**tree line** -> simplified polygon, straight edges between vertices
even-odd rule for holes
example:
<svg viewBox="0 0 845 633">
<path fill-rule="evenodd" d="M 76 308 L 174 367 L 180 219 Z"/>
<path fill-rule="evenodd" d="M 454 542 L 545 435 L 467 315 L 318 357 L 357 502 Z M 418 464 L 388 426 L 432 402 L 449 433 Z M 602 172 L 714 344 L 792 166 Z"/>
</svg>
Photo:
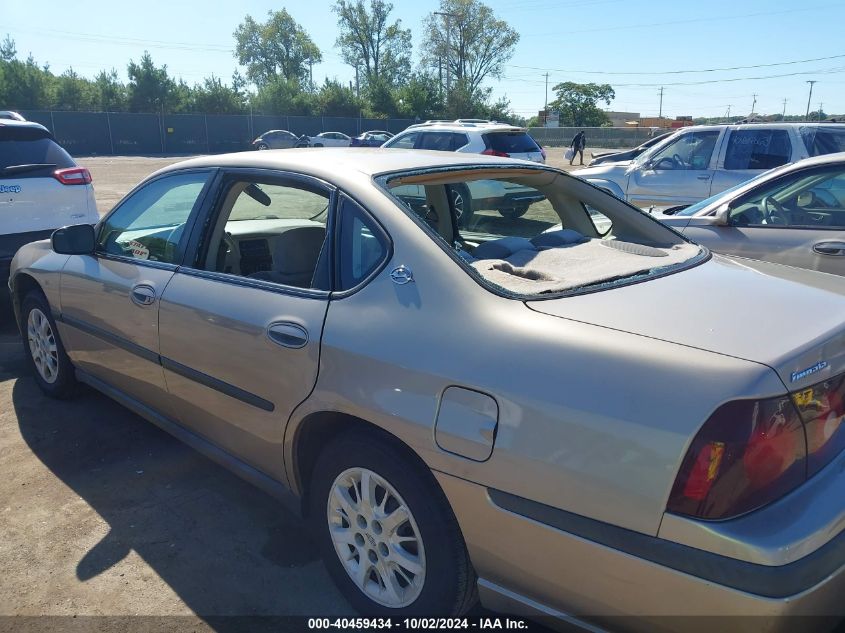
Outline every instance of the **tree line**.
<svg viewBox="0 0 845 633">
<path fill-rule="evenodd" d="M 92 79 L 80 76 L 72 67 L 57 75 L 30 55 L 20 60 L 14 41 L 8 35 L 0 45 L 0 105 L 23 110 L 50 110 L 175 113 L 316 115 L 420 118 L 482 117 L 513 121 L 507 99 L 492 100 L 492 89 L 483 87 L 484 79 L 500 77 L 518 42 L 520 35 L 479 0 L 440 0 L 439 12 L 432 12 L 424 22 L 422 50 L 414 67 L 411 31 L 392 18 L 393 4 L 380 0 L 339 0 L 331 7 L 337 19 L 338 35 L 335 44 L 345 62 L 356 69 L 356 80 L 347 84 L 328 78 L 318 86 L 313 81 L 313 66 L 322 61 L 322 51 L 287 10 L 269 11 L 264 21 L 247 15 L 234 32 L 234 55 L 245 74 L 235 71 L 228 82 L 215 74 L 192 85 L 170 74 L 166 65 L 157 65 L 148 51 L 126 65 L 126 83 L 115 69 L 101 71 Z"/>
</svg>

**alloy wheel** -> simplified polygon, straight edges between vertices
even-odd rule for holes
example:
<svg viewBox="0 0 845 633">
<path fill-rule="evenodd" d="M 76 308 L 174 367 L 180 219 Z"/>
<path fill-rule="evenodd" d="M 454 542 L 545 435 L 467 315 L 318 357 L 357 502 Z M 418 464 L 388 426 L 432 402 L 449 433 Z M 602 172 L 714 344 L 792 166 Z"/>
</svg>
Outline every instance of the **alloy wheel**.
<svg viewBox="0 0 845 633">
<path fill-rule="evenodd" d="M 59 365 L 58 350 L 55 335 L 48 319 L 44 313 L 38 308 L 33 308 L 29 313 L 27 321 L 27 334 L 29 347 L 36 369 L 43 380 L 52 385 L 58 377 Z"/>
<path fill-rule="evenodd" d="M 413 603 L 419 596 L 424 586 L 426 566 L 423 542 L 416 522 L 408 506 L 392 485 L 377 473 L 364 468 L 350 468 L 339 474 L 332 483 L 327 502 L 327 517 L 330 536 L 336 552 L 346 572 L 360 590 L 368 597 L 379 604 L 393 608 L 401 608 Z"/>
</svg>

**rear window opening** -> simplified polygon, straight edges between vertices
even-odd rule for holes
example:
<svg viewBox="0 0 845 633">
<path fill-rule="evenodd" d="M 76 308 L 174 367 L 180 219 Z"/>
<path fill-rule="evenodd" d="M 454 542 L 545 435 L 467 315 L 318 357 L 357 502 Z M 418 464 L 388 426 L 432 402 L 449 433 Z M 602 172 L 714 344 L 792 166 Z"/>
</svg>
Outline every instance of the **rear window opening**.
<svg viewBox="0 0 845 633">
<path fill-rule="evenodd" d="M 637 280 L 678 269 L 681 265 L 702 259 L 706 252 L 655 221 L 618 200 L 577 179 L 546 169 L 500 169 L 480 168 L 474 171 L 430 172 L 395 177 L 382 183 L 407 212 L 413 214 L 424 228 L 474 276 L 498 293 L 536 298 L 612 287 L 626 281 Z"/>
<path fill-rule="evenodd" d="M 486 149 L 508 155 L 530 153 L 538 153 L 541 151 L 539 146 L 527 132 L 521 131 L 511 131 L 507 132 L 490 132 L 483 135 L 483 137 Z"/>
</svg>

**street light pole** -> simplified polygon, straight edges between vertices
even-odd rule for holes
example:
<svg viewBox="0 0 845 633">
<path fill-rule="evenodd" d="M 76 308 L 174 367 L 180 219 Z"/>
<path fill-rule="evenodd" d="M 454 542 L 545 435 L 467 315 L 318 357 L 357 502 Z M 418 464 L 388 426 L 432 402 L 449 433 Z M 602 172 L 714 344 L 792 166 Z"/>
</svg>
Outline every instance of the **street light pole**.
<svg viewBox="0 0 845 633">
<path fill-rule="evenodd" d="M 811 99 L 812 98 L 813 86 L 818 80 L 807 80 L 806 83 L 810 84 L 809 94 L 808 98 L 807 107 L 805 118 L 805 120 L 809 121 L 809 115 Z"/>
<path fill-rule="evenodd" d="M 434 12 L 434 15 L 438 15 L 443 17 L 446 28 L 446 78 L 446 82 L 447 100 L 451 90 L 451 69 L 450 65 L 451 49 L 451 27 L 450 18 L 457 17 L 456 14 L 448 12 Z"/>
</svg>

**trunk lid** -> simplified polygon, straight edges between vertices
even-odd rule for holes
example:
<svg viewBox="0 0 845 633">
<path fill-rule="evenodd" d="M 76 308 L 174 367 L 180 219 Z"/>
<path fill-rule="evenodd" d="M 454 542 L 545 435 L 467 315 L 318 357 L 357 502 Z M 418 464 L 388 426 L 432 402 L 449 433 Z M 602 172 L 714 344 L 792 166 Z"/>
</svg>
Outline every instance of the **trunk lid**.
<svg viewBox="0 0 845 633">
<path fill-rule="evenodd" d="M 845 278 L 770 263 L 714 255 L 710 261 L 691 269 L 644 282 L 584 295 L 525 302 L 529 308 L 548 314 L 765 364 L 775 370 L 789 391 L 805 387 L 845 371 Z"/>
</svg>

